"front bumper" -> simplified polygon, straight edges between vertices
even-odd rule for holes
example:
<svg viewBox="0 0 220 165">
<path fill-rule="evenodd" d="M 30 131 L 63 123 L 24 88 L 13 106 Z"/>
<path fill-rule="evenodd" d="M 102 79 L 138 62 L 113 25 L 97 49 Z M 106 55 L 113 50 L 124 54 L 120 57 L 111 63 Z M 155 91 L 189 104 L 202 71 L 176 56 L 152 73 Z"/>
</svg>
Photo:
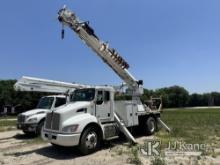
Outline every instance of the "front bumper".
<svg viewBox="0 0 220 165">
<path fill-rule="evenodd" d="M 80 133 L 72 134 L 62 134 L 46 131 L 44 130 L 42 134 L 42 138 L 45 140 L 50 142 L 51 143 L 56 144 L 62 146 L 77 146 L 79 144 L 80 138 L 81 133 L 80 135 Z"/>
<path fill-rule="evenodd" d="M 38 124 L 36 123 L 17 123 L 17 129 L 20 129 L 24 131 L 31 132 L 36 132 Z"/>
</svg>

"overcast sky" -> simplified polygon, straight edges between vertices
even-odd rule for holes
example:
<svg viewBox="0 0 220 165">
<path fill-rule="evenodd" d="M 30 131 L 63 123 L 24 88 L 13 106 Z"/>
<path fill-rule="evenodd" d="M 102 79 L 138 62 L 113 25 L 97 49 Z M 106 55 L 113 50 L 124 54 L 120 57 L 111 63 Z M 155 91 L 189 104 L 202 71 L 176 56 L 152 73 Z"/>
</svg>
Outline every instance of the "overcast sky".
<svg viewBox="0 0 220 165">
<path fill-rule="evenodd" d="M 60 35 L 61 26 L 57 19 L 57 11 L 65 4 L 72 10 L 73 10 L 80 19 L 85 21 L 89 20 L 91 25 L 101 40 L 109 42 L 110 46 L 115 48 L 126 60 L 131 66 L 129 70 L 136 79 L 143 79 L 145 88 L 152 89 L 175 85 L 179 85 L 184 87 L 191 93 L 195 92 L 199 93 L 215 91 L 220 92 L 220 0 L 126 0 L 36 0 L 0 0 L 0 79 L 17 79 L 24 75 L 70 82 L 77 82 L 85 84 L 118 84 L 122 82 L 114 72 L 110 69 L 67 28 L 65 40 L 61 40 Z"/>
</svg>

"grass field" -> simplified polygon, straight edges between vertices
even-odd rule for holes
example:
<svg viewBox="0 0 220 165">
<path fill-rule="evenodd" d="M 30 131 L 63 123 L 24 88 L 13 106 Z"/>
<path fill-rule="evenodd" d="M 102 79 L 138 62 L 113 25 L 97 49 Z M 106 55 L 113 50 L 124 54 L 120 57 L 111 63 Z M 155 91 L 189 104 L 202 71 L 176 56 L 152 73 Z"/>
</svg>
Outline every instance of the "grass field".
<svg viewBox="0 0 220 165">
<path fill-rule="evenodd" d="M 160 139 L 162 142 L 162 146 L 166 146 L 168 142 L 169 141 L 178 140 L 182 140 L 188 143 L 204 143 L 208 145 L 213 146 L 216 148 L 220 148 L 220 109 L 179 109 L 175 110 L 165 110 L 161 115 L 161 119 L 172 129 L 171 133 L 168 133 L 165 131 L 163 129 L 156 133 L 156 137 Z M 16 129 L 16 120 L 9 120 L 7 119 L 12 119 L 16 117 L 1 117 L 0 120 L 0 131 L 4 131 L 14 129 Z"/>
<path fill-rule="evenodd" d="M 155 134 L 157 138 L 161 139 L 162 145 L 164 147 L 167 145 L 168 141 L 173 141 L 175 140 L 182 141 L 193 144 L 198 143 L 202 144 L 202 143 L 212 147 L 213 148 L 220 148 L 220 109 L 181 109 L 177 110 L 174 110 L 170 111 L 168 110 L 163 112 L 161 115 L 162 120 L 172 129 L 171 133 L 168 133 L 163 130 L 161 130 Z"/>
<path fill-rule="evenodd" d="M 126 141 L 126 143 L 122 143 L 117 141 L 114 145 L 110 145 L 110 150 L 105 148 L 97 154 L 103 154 L 102 151 L 106 154 L 101 157 L 107 157 L 110 155 L 111 159 L 117 159 L 117 156 L 122 157 L 127 163 L 136 164 L 151 164 L 183 164 L 199 164 L 191 162 L 200 162 L 200 164 L 212 164 L 212 161 L 219 160 L 220 152 L 220 109 L 178 109 L 176 110 L 165 110 L 161 115 L 161 119 L 170 127 L 172 131 L 168 134 L 164 129 L 160 129 L 154 136 L 149 137 L 141 136 L 136 137 L 139 144 L 137 145 L 132 145 Z M 166 158 L 165 153 L 166 149 L 170 141 L 183 141 L 189 144 L 204 144 L 214 150 L 201 150 L 201 155 L 195 157 L 189 156 L 175 157 L 175 156 Z M 160 156 L 152 157 L 147 157 L 143 155 L 140 151 L 140 147 L 142 147 L 147 140 L 152 140 L 156 140 L 157 139 L 161 141 L 161 145 Z M 39 147 L 39 143 L 43 147 L 48 148 L 47 143 L 40 138 L 35 136 L 31 137 L 27 136 L 21 133 L 16 134 L 18 135 L 13 136 L 12 140 L 22 140 L 25 147 L 29 146 L 35 147 Z M 0 132 L 9 130 L 16 129 L 16 120 L 0 118 Z M 4 153 L 4 156 L 8 158 L 13 154 L 19 155 L 20 153 L 22 156 L 22 152 L 14 151 L 11 153 Z M 35 159 L 43 159 L 41 154 L 39 158 L 35 153 Z M 14 141 L 10 141 L 7 143 L 11 143 L 12 146 L 16 144 Z M 4 132 L 4 134 L 8 132 Z M 218 149 L 217 151 L 214 149 Z"/>
<path fill-rule="evenodd" d="M 11 120 L 0 118 L 0 132 L 5 131 L 12 130 L 16 129 L 16 120 Z"/>
<path fill-rule="evenodd" d="M 0 116 L 0 120 L 9 119 L 17 119 L 17 116 Z"/>
</svg>

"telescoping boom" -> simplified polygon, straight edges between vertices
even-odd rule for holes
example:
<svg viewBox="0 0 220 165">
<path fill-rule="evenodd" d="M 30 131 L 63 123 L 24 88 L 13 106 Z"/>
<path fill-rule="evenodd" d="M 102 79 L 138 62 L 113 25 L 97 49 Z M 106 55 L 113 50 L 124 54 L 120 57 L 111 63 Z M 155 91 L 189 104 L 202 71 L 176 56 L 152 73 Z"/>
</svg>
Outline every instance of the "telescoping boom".
<svg viewBox="0 0 220 165">
<path fill-rule="evenodd" d="M 138 96 L 142 94 L 143 92 L 143 81 L 141 80 L 137 81 L 129 72 L 127 69 L 129 68 L 129 64 L 123 59 L 115 49 L 111 48 L 110 48 L 108 44 L 100 40 L 91 27 L 90 27 L 88 22 L 84 22 L 80 21 L 74 13 L 64 7 L 58 13 L 58 18 L 60 22 L 61 22 L 63 26 L 65 25 L 71 28 L 87 46 L 89 46 L 103 61 L 112 68 L 117 75 L 125 82 L 132 93 L 133 96 Z M 64 30 L 62 30 L 62 37 L 64 37 Z"/>
<path fill-rule="evenodd" d="M 41 92 L 54 93 L 69 94 L 67 93 L 72 92 L 76 89 L 89 88 L 93 86 L 80 84 L 75 83 L 71 83 L 58 81 L 45 79 L 33 77 L 24 76 L 21 78 L 15 83 L 14 88 L 17 91 L 30 91 Z"/>
</svg>

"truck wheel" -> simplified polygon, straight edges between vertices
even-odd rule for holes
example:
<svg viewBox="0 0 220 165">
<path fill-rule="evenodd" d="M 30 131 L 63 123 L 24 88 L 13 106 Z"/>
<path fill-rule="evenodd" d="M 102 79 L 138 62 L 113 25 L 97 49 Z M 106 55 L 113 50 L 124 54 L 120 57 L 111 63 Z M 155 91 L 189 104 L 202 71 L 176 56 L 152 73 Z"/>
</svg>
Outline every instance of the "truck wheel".
<svg viewBox="0 0 220 165">
<path fill-rule="evenodd" d="M 79 143 L 79 148 L 80 152 L 84 155 L 86 155 L 96 151 L 100 146 L 100 137 L 98 131 L 95 127 L 90 127 L 86 129 L 83 133 L 81 137 L 80 144 Z"/>
<path fill-rule="evenodd" d="M 38 124 L 37 128 L 36 133 L 38 136 L 41 135 L 43 129 L 44 123 L 44 121 L 42 121 Z"/>
<path fill-rule="evenodd" d="M 147 135 L 151 135 L 155 133 L 157 125 L 156 126 L 156 122 L 154 118 L 152 117 L 148 117 L 145 123 L 145 131 Z"/>
</svg>

